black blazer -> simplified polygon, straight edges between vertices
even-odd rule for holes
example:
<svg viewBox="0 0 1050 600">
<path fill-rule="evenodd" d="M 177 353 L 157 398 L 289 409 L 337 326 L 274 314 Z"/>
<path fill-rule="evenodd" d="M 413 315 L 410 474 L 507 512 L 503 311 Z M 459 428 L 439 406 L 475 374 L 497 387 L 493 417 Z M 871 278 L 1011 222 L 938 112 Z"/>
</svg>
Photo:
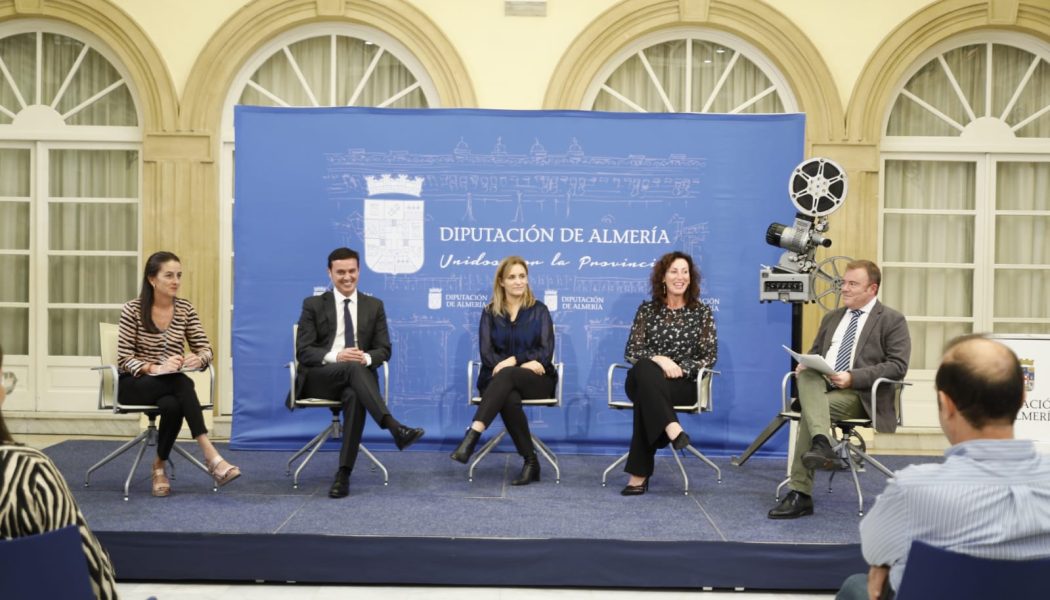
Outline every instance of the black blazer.
<svg viewBox="0 0 1050 600">
<path fill-rule="evenodd" d="M 331 350 L 337 326 L 337 320 L 334 297 L 330 290 L 318 296 L 312 296 L 304 299 L 298 325 L 296 345 L 299 368 L 295 385 L 297 398 L 301 394 L 308 371 L 323 366 L 323 357 Z M 370 355 L 373 373 L 384 362 L 391 358 L 391 346 L 384 306 L 381 300 L 358 291 L 358 305 L 356 326 L 358 347 Z"/>
</svg>

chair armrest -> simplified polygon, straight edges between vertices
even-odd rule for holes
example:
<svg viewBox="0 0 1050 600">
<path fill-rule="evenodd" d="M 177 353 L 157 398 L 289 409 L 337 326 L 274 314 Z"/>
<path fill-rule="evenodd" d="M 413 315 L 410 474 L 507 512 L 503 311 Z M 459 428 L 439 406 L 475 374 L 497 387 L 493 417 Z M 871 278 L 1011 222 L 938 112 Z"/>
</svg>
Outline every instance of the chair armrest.
<svg viewBox="0 0 1050 600">
<path fill-rule="evenodd" d="M 904 386 L 909 386 L 913 384 L 902 380 L 898 380 L 882 377 L 875 380 L 871 387 L 872 411 L 872 423 L 875 424 L 875 419 L 877 415 L 877 396 L 876 391 L 880 385 L 887 384 L 897 386 L 898 390 L 895 396 L 897 420 L 898 425 L 901 425 L 903 421 L 902 416 L 902 404 L 900 401 L 900 392 Z"/>
<path fill-rule="evenodd" d="M 721 375 L 719 371 L 704 367 L 697 372 L 696 387 L 697 408 L 698 412 L 708 412 L 713 410 L 713 395 L 711 391 L 714 375 Z"/>
<path fill-rule="evenodd" d="M 555 362 L 554 366 L 557 373 L 557 380 L 555 392 L 556 406 L 561 406 L 562 402 L 563 376 L 564 366 L 564 362 Z"/>
<path fill-rule="evenodd" d="M 207 368 L 210 381 L 209 390 L 210 388 L 209 403 L 201 408 L 213 408 L 217 402 L 217 389 L 215 383 L 215 370 L 213 364 L 209 363 Z"/>
<path fill-rule="evenodd" d="M 386 405 L 389 406 L 389 386 L 390 370 L 388 361 L 384 361 L 381 365 L 382 370 L 383 374 L 383 398 Z"/>
<path fill-rule="evenodd" d="M 90 368 L 94 371 L 99 371 L 99 386 L 98 409 L 103 410 L 108 409 L 112 409 L 114 413 L 119 413 L 119 403 L 118 397 L 119 391 L 119 373 L 116 365 L 104 365 Z M 112 382 L 111 386 L 112 390 L 113 404 L 106 404 L 105 399 L 105 375 L 104 371 L 109 371 L 112 378 Z"/>
<path fill-rule="evenodd" d="M 294 359 L 288 362 L 285 366 L 289 371 L 289 393 L 290 397 L 289 406 L 290 411 L 295 409 L 296 395 L 295 384 L 297 376 L 297 365 Z"/>
<path fill-rule="evenodd" d="M 474 360 L 467 361 L 467 379 L 466 383 L 467 391 L 466 395 L 468 406 L 471 405 L 471 399 L 475 397 L 473 384 L 474 380 L 475 367 L 480 368 L 481 364 L 480 361 Z"/>
<path fill-rule="evenodd" d="M 781 386 L 782 408 L 782 412 L 790 412 L 790 408 L 789 395 L 788 391 L 790 386 L 790 382 L 792 378 L 797 376 L 796 371 L 792 370 L 786 373 L 782 379 Z"/>
<path fill-rule="evenodd" d="M 631 365 L 623 363 L 612 363 L 607 370 L 607 403 L 610 408 L 624 408 L 630 403 L 622 402 L 614 402 L 613 397 L 613 377 L 616 369 L 630 369 Z"/>
</svg>

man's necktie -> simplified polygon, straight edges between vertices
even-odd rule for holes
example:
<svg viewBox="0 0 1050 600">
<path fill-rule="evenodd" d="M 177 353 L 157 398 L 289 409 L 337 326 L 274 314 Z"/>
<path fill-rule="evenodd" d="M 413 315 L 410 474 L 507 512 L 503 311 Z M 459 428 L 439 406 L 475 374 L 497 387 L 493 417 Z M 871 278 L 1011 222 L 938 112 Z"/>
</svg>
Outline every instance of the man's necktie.
<svg viewBox="0 0 1050 600">
<path fill-rule="evenodd" d="M 354 325 L 350 310 L 350 304 L 351 300 L 348 298 L 344 300 L 343 315 L 345 328 L 344 339 L 345 348 L 351 348 L 355 347 L 354 332 Z"/>
<path fill-rule="evenodd" d="M 859 318 L 864 312 L 859 309 L 851 310 L 851 318 L 838 351 L 836 362 L 834 368 L 836 372 L 842 372 L 847 370 L 850 366 L 850 360 L 857 331 Z"/>
</svg>

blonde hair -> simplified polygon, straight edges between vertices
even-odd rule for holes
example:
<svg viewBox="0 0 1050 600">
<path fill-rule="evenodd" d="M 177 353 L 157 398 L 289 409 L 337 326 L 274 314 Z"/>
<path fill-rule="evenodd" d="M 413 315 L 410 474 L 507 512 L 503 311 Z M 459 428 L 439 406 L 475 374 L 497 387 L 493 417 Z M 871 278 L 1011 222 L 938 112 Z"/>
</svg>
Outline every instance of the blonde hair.
<svg viewBox="0 0 1050 600">
<path fill-rule="evenodd" d="M 506 275 L 510 268 L 516 265 L 521 265 L 524 269 L 527 277 L 528 273 L 528 266 L 523 258 L 519 256 L 508 256 L 501 260 L 497 268 L 493 284 L 493 290 L 491 299 L 487 307 L 491 314 L 496 315 L 506 315 L 506 294 L 504 288 L 500 285 L 501 281 Z M 522 308 L 527 308 L 533 306 L 536 301 L 530 286 L 526 281 L 526 288 L 522 304 Z"/>
</svg>

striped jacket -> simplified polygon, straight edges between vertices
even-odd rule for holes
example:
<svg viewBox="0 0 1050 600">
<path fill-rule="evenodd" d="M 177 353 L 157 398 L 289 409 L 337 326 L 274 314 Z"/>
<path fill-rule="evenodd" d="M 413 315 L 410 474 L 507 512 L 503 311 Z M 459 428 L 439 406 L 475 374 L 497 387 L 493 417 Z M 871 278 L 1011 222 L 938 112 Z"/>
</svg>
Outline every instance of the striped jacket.
<svg viewBox="0 0 1050 600">
<path fill-rule="evenodd" d="M 68 485 L 49 458 L 38 450 L 4 441 L 0 446 L 0 538 L 11 539 L 49 532 L 73 525 L 78 527 L 94 593 L 99 599 L 111 599 L 117 597 L 114 579 L 114 570 L 108 554 L 90 530 L 70 491 Z"/>
<path fill-rule="evenodd" d="M 117 362 L 118 370 L 122 373 L 137 374 L 149 365 L 162 363 L 168 357 L 174 354 L 182 354 L 186 345 L 201 358 L 203 365 L 207 366 L 212 361 L 212 351 L 198 315 L 190 301 L 175 297 L 174 306 L 174 315 L 167 329 L 159 333 L 151 333 L 146 331 L 142 324 L 140 299 L 136 298 L 126 303 L 122 309 L 119 326 Z"/>
</svg>

